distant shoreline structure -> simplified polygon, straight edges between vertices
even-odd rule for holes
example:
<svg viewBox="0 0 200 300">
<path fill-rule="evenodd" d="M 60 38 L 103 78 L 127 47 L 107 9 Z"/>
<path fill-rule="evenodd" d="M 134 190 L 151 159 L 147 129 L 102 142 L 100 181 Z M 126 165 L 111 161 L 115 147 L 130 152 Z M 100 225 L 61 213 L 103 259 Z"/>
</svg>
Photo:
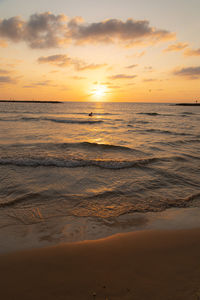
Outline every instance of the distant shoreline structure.
<svg viewBox="0 0 200 300">
<path fill-rule="evenodd" d="M 60 101 L 48 101 L 40 100 L 42 101 L 38 100 L 39 101 L 32 100 L 28 101 L 30 100 L 0 100 L 0 102 L 9 103 L 64 103 Z"/>
<path fill-rule="evenodd" d="M 174 105 L 185 106 L 200 106 L 200 103 L 177 103 Z"/>
</svg>

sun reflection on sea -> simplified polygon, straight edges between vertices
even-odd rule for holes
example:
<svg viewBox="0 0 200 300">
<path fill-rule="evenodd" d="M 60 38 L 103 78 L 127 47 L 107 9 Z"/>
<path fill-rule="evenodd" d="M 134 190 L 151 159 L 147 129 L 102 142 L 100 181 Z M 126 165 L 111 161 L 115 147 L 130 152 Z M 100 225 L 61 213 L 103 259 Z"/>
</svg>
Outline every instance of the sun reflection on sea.
<svg viewBox="0 0 200 300">
<path fill-rule="evenodd" d="M 95 138 L 89 139 L 90 144 L 91 143 L 100 144 L 104 145 L 102 144 L 106 144 L 106 143 L 105 139 L 104 139 L 100 137 L 101 138 Z"/>
</svg>

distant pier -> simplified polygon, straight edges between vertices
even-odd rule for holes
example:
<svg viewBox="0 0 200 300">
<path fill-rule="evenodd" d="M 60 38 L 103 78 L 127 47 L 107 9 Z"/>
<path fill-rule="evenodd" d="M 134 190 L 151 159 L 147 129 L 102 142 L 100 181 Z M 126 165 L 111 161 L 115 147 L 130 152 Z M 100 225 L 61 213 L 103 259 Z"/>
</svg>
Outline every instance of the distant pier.
<svg viewBox="0 0 200 300">
<path fill-rule="evenodd" d="M 178 103 L 175 105 L 182 106 L 200 106 L 200 103 Z"/>
<path fill-rule="evenodd" d="M 0 100 L 0 102 L 9 103 L 64 103 L 60 101 L 46 101 L 40 100 L 42 101 L 38 100 L 39 101 L 32 100 L 28 101 L 30 100 Z"/>
</svg>

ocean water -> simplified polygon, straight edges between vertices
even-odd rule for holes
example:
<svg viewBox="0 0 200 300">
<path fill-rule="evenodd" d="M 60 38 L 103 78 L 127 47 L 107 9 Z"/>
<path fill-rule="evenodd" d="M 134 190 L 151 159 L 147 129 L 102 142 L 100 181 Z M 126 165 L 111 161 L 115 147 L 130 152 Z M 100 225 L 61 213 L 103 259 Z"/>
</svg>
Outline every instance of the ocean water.
<svg viewBox="0 0 200 300">
<path fill-rule="evenodd" d="M 200 107 L 192 107 L 176 106 L 172 104 L 138 103 L 70 103 L 0 103 L 0 236 L 3 235 L 5 244 L 10 232 L 12 239 L 20 235 L 21 243 L 27 240 L 33 244 L 37 241 L 55 243 L 65 241 L 74 241 L 104 236 L 110 232 L 118 232 L 124 228 L 128 231 L 136 221 L 132 217 L 142 215 L 143 219 L 138 220 L 142 223 L 146 214 L 162 212 L 170 208 L 179 208 L 200 207 Z M 93 112 L 93 117 L 88 116 L 89 112 Z"/>
</svg>

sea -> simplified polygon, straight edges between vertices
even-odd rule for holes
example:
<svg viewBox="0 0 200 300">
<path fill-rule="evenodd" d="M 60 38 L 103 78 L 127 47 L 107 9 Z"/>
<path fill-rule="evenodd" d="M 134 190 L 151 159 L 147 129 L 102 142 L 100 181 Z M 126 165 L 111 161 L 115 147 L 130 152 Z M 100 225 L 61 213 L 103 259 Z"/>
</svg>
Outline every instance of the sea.
<svg viewBox="0 0 200 300">
<path fill-rule="evenodd" d="M 196 211 L 195 220 L 199 219 L 200 197 L 200 106 L 177 106 L 172 103 L 117 103 L 77 102 L 49 103 L 23 103 L 1 102 L 0 107 L 0 252 L 10 251 L 27 248 L 58 244 L 64 242 L 74 242 L 105 237 L 117 233 L 143 229 L 163 218 L 170 222 L 169 212 L 177 216 L 182 211 Z"/>
</svg>

